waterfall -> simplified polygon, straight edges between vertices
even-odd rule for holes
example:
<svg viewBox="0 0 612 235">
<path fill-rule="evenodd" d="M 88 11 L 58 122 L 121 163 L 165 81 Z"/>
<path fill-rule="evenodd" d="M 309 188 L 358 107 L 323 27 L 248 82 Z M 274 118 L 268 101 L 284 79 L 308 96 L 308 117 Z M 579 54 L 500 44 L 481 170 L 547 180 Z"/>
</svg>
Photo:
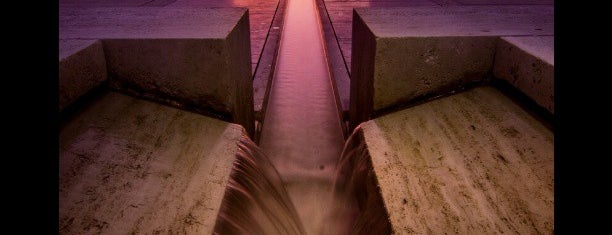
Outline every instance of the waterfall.
<svg viewBox="0 0 612 235">
<path fill-rule="evenodd" d="M 336 177 L 334 185 L 334 204 L 340 208 L 344 213 L 352 215 L 352 221 L 345 222 L 346 230 L 351 231 L 350 234 L 391 234 L 392 230 L 385 207 L 384 206 L 368 150 L 359 125 L 347 140 L 337 166 L 336 171 Z"/>
<path fill-rule="evenodd" d="M 214 230 L 214 234 L 273 234 L 294 235 L 305 234 L 302 224 L 276 170 L 257 145 L 250 140 L 244 133 L 238 145 L 236 157 Z"/>
</svg>

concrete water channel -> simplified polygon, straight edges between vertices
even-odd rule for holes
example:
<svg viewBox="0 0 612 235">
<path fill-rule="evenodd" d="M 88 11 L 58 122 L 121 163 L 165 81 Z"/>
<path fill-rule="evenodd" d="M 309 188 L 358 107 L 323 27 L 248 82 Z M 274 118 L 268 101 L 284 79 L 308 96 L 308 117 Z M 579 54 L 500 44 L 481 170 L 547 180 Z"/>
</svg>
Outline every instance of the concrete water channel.
<svg viewBox="0 0 612 235">
<path fill-rule="evenodd" d="M 336 165 L 344 143 L 339 111 L 337 107 L 324 47 L 321 28 L 315 1 L 311 0 L 288 0 L 285 14 L 284 27 L 279 47 L 279 54 L 264 121 L 259 145 L 268 156 L 278 171 L 305 227 L 307 234 L 322 234 L 323 226 L 329 224 L 331 220 L 341 221 L 342 218 L 329 218 L 332 207 L 332 186 L 334 181 Z"/>
<path fill-rule="evenodd" d="M 554 129 L 549 118 L 554 114 L 553 10 L 548 1 L 515 0 L 508 7 L 476 0 L 432 1 L 235 0 L 186 1 L 64 1 L 60 5 L 60 157 L 59 220 L 60 234 L 248 234 L 252 233 L 273 234 L 428 234 L 552 233 L 554 224 L 553 151 Z"/>
</svg>

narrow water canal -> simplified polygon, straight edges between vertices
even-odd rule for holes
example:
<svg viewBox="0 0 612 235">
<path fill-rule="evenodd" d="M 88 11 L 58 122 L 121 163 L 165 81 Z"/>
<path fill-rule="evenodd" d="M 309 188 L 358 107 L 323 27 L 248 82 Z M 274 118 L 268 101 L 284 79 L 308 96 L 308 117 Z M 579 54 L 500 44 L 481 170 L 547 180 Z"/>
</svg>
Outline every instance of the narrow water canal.
<svg viewBox="0 0 612 235">
<path fill-rule="evenodd" d="M 334 215 L 332 197 L 335 168 L 343 147 L 344 141 L 324 48 L 320 21 L 315 0 L 288 0 L 285 14 L 284 27 L 280 43 L 278 59 L 260 139 L 260 146 L 278 171 L 291 200 L 295 207 L 307 234 L 325 234 L 324 229 L 331 221 L 330 215 Z"/>
</svg>

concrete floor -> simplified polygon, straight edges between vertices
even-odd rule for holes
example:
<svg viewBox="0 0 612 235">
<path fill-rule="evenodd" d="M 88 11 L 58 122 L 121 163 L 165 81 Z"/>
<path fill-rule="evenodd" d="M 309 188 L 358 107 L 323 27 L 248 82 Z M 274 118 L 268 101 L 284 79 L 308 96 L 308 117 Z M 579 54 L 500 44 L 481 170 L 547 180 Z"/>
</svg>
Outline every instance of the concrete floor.
<svg viewBox="0 0 612 235">
<path fill-rule="evenodd" d="M 465 92 L 432 101 L 369 121 L 361 125 L 361 131 L 369 152 L 389 218 L 395 233 L 440 234 L 446 233 L 463 234 L 553 234 L 554 214 L 554 158 L 554 133 L 511 100 L 492 87 L 480 87 Z"/>
<path fill-rule="evenodd" d="M 116 92 L 106 92 L 66 123 L 59 133 L 59 180 L 59 233 L 64 234 L 158 234 L 180 233 L 187 234 L 211 234 L 214 226 L 237 150 L 237 144 L 245 130 L 241 126 L 124 95 Z"/>
</svg>

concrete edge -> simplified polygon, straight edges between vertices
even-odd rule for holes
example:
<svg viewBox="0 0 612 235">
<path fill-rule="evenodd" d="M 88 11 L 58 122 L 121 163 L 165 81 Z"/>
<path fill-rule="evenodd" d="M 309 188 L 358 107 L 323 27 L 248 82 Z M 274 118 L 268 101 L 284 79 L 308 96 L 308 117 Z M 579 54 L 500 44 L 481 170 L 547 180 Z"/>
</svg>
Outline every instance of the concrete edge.
<svg viewBox="0 0 612 235">
<path fill-rule="evenodd" d="M 399 182 L 404 182 L 401 176 L 393 174 L 382 174 L 378 171 L 384 171 L 385 169 L 392 168 L 396 165 L 401 164 L 398 160 L 387 154 L 393 153 L 392 149 L 387 143 L 385 138 L 380 138 L 385 136 L 383 132 L 372 133 L 364 131 L 364 128 L 377 131 L 379 130 L 374 120 L 369 120 L 356 127 L 360 133 L 361 137 L 366 145 L 372 168 L 379 192 L 383 202 L 383 206 L 387 214 L 390 225 L 391 226 L 392 234 L 398 234 L 398 232 L 403 230 L 397 227 L 401 223 L 401 218 L 397 218 L 396 214 L 394 214 L 388 212 L 394 208 L 401 208 L 402 206 L 400 202 L 402 200 L 391 200 L 401 197 L 400 194 L 408 195 L 405 188 L 395 188 L 395 190 L 389 190 L 393 187 L 381 187 L 382 184 L 391 185 L 395 185 Z"/>
<path fill-rule="evenodd" d="M 374 89 L 373 85 L 374 81 L 375 64 L 374 61 L 368 62 L 369 61 L 361 62 L 368 59 L 374 60 L 376 53 L 376 42 L 377 38 L 360 16 L 357 9 L 353 8 L 352 35 L 352 39 L 351 68 L 351 72 L 349 108 L 349 130 L 355 129 L 360 123 L 371 119 L 371 115 L 373 110 Z M 358 47 L 362 49 L 358 51 L 354 49 Z M 365 64 L 369 66 L 357 66 L 357 65 Z M 363 37 L 358 35 L 363 33 Z"/>
<path fill-rule="evenodd" d="M 336 33 L 327 10 L 324 0 L 316 0 L 318 10 L 324 36 L 324 39 L 326 59 L 330 73 L 333 90 L 342 127 L 344 138 L 347 139 L 349 134 L 348 124 L 348 120 L 350 100 L 350 73 L 339 44 Z"/>
<path fill-rule="evenodd" d="M 87 93 L 99 86 L 108 79 L 106 60 L 101 40 L 96 40 L 90 44 L 85 46 L 81 46 L 76 50 L 60 58 L 59 65 L 59 86 L 58 90 L 59 96 L 59 112 L 63 111 L 67 107 L 76 102 Z"/>
<path fill-rule="evenodd" d="M 233 151 L 234 152 L 232 162 L 229 168 L 228 174 L 225 174 L 224 177 L 225 177 L 221 183 L 224 186 L 220 198 L 217 205 L 212 209 L 216 211 L 214 220 L 211 229 L 204 234 L 211 234 L 214 232 L 217 222 L 219 218 L 219 214 L 221 211 L 222 205 L 228 190 L 229 180 L 230 180 L 234 170 L 234 164 L 239 160 L 237 156 L 240 150 L 239 144 L 242 138 L 249 138 L 246 129 L 240 125 L 233 123 L 229 123 L 223 135 L 232 135 L 236 132 L 240 132 L 242 134 L 236 134 L 237 138 L 232 140 L 235 144 Z"/>
<path fill-rule="evenodd" d="M 538 53 L 511 41 L 506 37 L 501 37 L 497 44 L 495 60 L 492 70 L 496 79 L 503 80 L 521 92 L 538 105 L 554 115 L 554 108 L 555 104 L 554 95 L 554 63 L 538 55 Z"/>
<path fill-rule="evenodd" d="M 145 94 L 138 91 L 137 87 L 128 87 L 125 89 L 112 88 L 111 84 L 104 84 L 101 82 L 107 82 L 112 80 L 109 75 L 108 68 L 107 44 L 112 41 L 131 40 L 161 40 L 159 41 L 176 40 L 178 41 L 185 40 L 189 41 L 198 40 L 197 38 L 180 38 L 176 39 L 170 38 L 152 38 L 148 39 L 132 38 L 106 38 L 102 37 L 98 39 L 73 39 L 67 38 L 59 40 L 70 41 L 76 40 L 91 41 L 95 41 L 92 45 L 88 45 L 73 52 L 74 49 L 68 48 L 68 55 L 60 55 L 60 74 L 65 70 L 67 62 L 73 61 L 75 57 L 79 57 L 93 47 L 99 50 L 101 54 L 97 59 L 103 63 L 103 70 L 99 69 L 99 73 L 89 73 L 89 75 L 96 77 L 103 77 L 94 85 L 87 85 L 85 89 L 77 90 L 78 97 L 73 99 L 71 98 L 66 102 L 60 102 L 60 111 L 70 104 L 78 101 L 81 96 L 97 87 L 116 91 L 139 98 L 156 102 L 168 106 L 187 111 L 198 113 L 210 117 L 229 122 L 237 123 L 243 125 L 247 130 L 250 137 L 254 137 L 254 111 L 251 111 L 246 114 L 237 114 L 234 110 L 232 113 L 220 113 L 214 109 L 207 109 L 199 107 L 197 103 L 182 99 L 178 97 L 166 95 L 157 95 Z M 227 39 L 237 30 L 237 26 L 246 22 L 247 33 L 250 34 L 249 15 L 249 9 L 244 7 L 213 7 L 208 9 L 223 9 L 227 8 L 236 9 L 241 9 L 242 13 L 239 19 L 233 23 L 232 30 L 227 32 L 226 36 L 217 39 Z M 237 93 L 251 93 L 253 87 L 250 82 L 248 90 Z M 60 96 L 63 89 L 61 84 L 64 76 L 60 75 Z M 244 95 L 237 94 L 234 98 L 234 102 Z M 210 38 L 204 38 L 204 40 L 216 40 L 215 36 Z M 249 56 L 249 62 L 248 67 L 250 76 L 251 65 Z M 245 101 L 252 108 L 251 101 Z M 228 55 L 228 60 L 232 60 L 232 56 Z M 84 59 L 76 59 L 78 63 L 84 63 L 78 61 Z M 237 119 L 249 119 L 247 120 L 235 120 Z M 82 69 L 71 69 L 77 71 Z M 68 82 L 69 85 L 75 82 Z M 79 48 L 72 45 L 70 47 Z M 246 36 L 250 41 L 250 37 Z M 248 53 L 250 56 L 250 49 Z"/>
<path fill-rule="evenodd" d="M 229 70 L 231 79 L 234 83 L 235 90 L 234 99 L 232 110 L 232 121 L 243 126 L 250 137 L 254 137 L 255 131 L 254 127 L 255 123 L 253 105 L 253 85 L 251 61 L 250 29 L 249 10 L 245 8 L 245 11 L 228 34 L 225 43 L 230 56 L 227 60 L 227 64 L 235 66 Z M 248 60 L 242 58 L 246 53 Z M 247 43 L 243 43 L 245 39 Z"/>
<path fill-rule="evenodd" d="M 287 0 L 278 0 L 278 3 L 263 47 L 255 71 L 253 78 L 253 87 L 255 132 L 253 140 L 258 145 L 262 126 L 265 119 L 265 115 L 269 96 L 274 76 L 278 54 L 279 44 L 282 35 L 284 18 L 285 14 Z"/>
</svg>

